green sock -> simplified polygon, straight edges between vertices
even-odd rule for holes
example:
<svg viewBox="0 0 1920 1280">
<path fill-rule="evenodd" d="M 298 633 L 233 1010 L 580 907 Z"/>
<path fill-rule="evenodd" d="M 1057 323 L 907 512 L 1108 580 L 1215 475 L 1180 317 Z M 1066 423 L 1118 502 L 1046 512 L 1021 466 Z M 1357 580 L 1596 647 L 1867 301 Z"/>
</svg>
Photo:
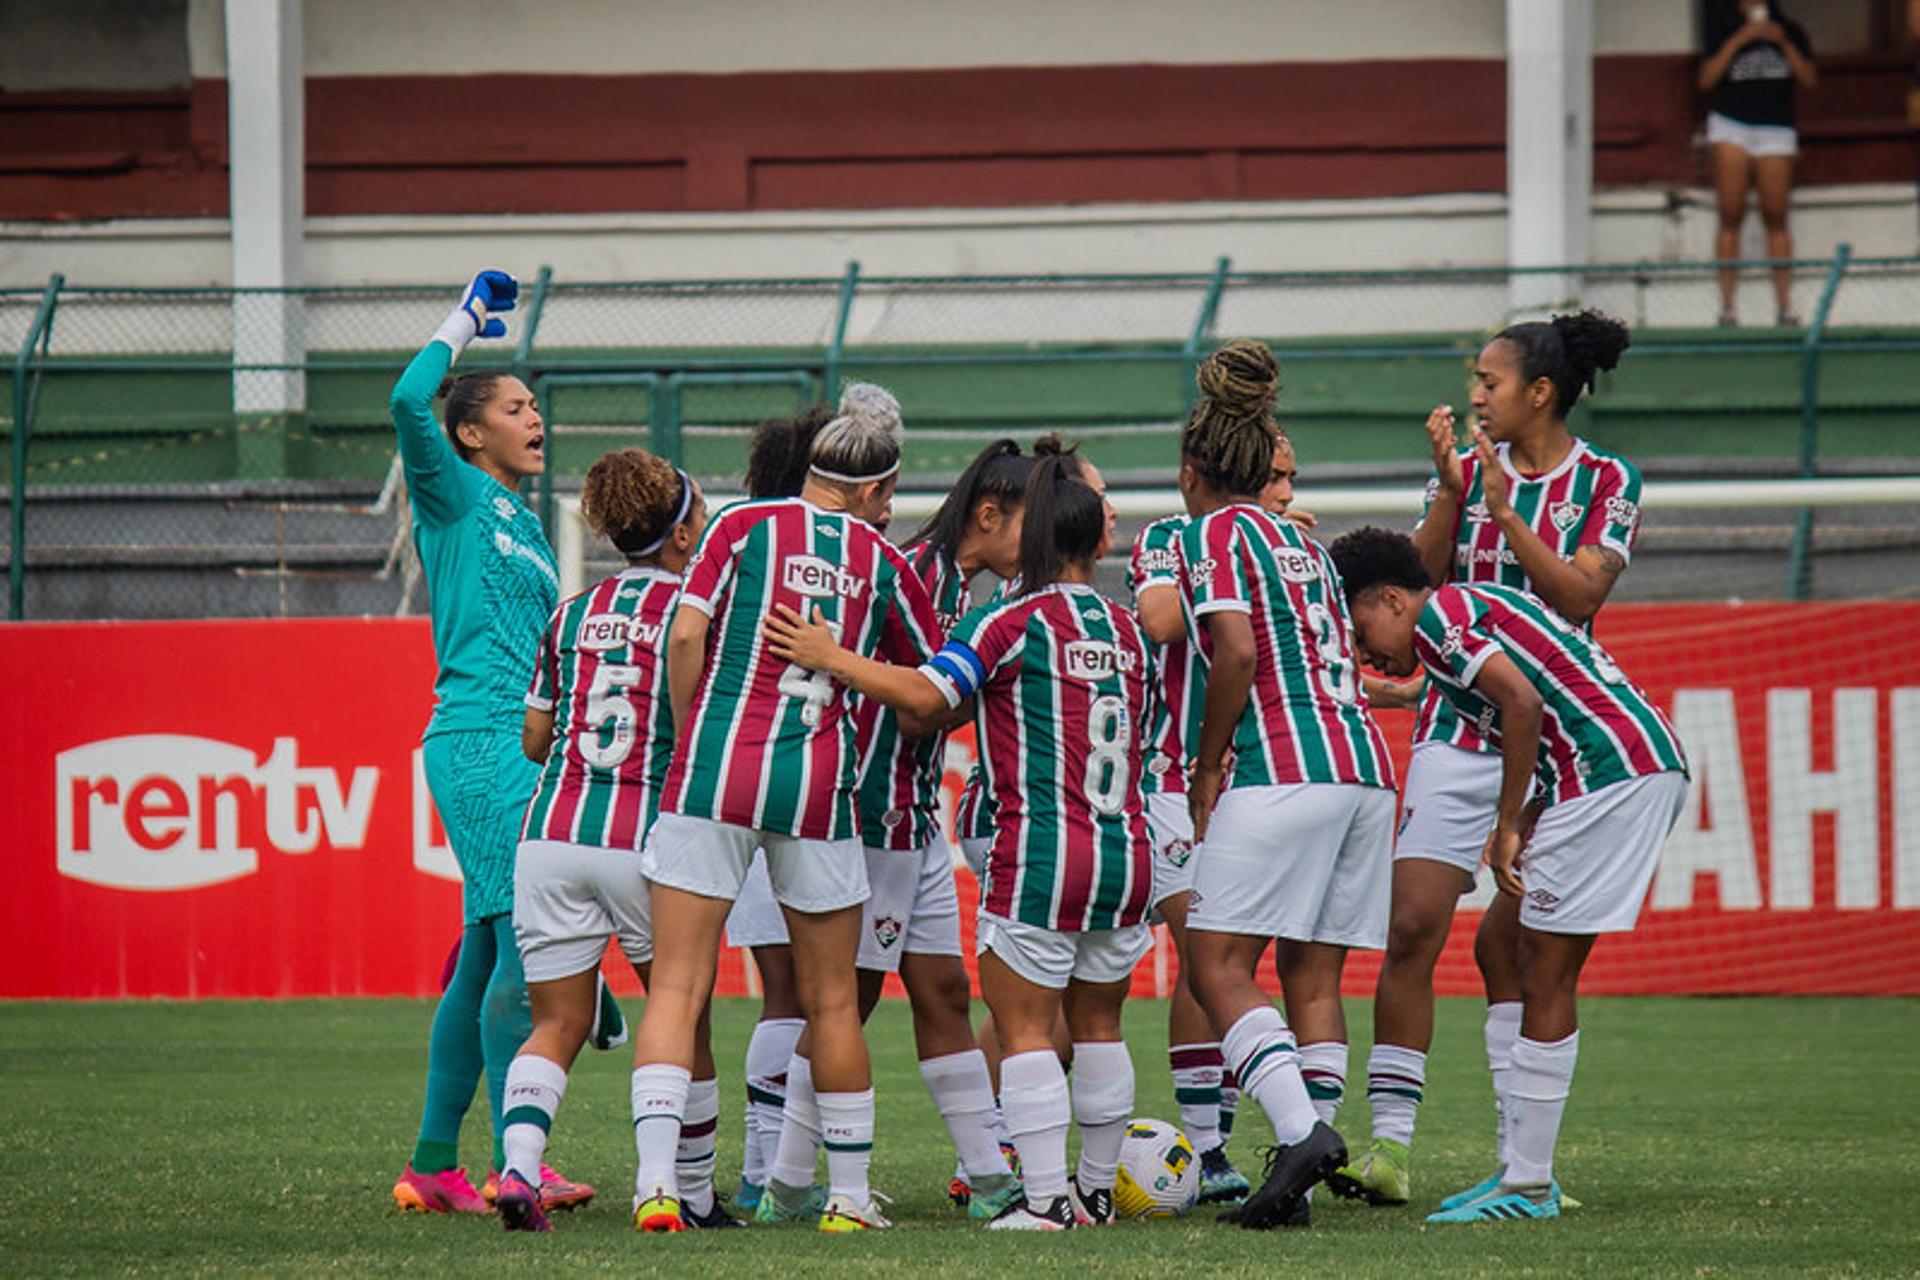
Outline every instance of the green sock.
<svg viewBox="0 0 1920 1280">
<path fill-rule="evenodd" d="M 494 1140 L 493 1169 L 505 1169 L 503 1104 L 507 1070 L 532 1030 L 530 1006 L 511 916 L 499 915 L 484 923 L 493 930 L 494 959 L 480 1008 L 480 1047 L 485 1064 Z"/>
<path fill-rule="evenodd" d="M 480 1014 L 488 976 L 494 964 L 494 933 L 483 924 L 464 929 L 460 954 L 453 976 L 436 1009 L 430 1036 L 426 1089 L 419 1133 L 411 1163 L 417 1173 L 437 1173 L 455 1167 L 461 1123 L 472 1099 L 483 1068 Z"/>
</svg>

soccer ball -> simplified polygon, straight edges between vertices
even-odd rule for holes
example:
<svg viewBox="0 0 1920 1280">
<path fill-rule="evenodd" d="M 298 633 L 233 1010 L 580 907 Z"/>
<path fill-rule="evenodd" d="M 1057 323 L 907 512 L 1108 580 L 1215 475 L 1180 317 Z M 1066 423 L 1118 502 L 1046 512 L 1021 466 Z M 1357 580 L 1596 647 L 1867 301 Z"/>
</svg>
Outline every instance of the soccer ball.
<svg viewBox="0 0 1920 1280">
<path fill-rule="evenodd" d="M 1123 1218 L 1164 1218 L 1185 1216 L 1195 1204 L 1199 1188 L 1199 1160 L 1187 1137 L 1172 1125 L 1155 1119 L 1137 1118 L 1128 1123 L 1122 1146 L 1113 1199 L 1116 1212 Z"/>
</svg>

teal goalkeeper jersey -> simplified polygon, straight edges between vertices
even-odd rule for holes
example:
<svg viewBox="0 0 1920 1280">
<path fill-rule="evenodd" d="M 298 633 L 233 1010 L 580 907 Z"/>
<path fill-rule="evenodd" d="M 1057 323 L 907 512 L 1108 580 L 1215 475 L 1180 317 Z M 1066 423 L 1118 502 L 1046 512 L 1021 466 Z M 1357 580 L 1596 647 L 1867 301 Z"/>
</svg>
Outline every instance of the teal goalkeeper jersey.
<svg viewBox="0 0 1920 1280">
<path fill-rule="evenodd" d="M 433 640 L 437 659 L 436 702 L 426 735 L 466 730 L 517 731 L 524 715 L 524 697 L 543 633 L 559 599 L 556 560 L 540 523 L 518 494 L 458 456 L 432 412 L 432 400 L 453 359 L 451 349 L 436 339 L 418 353 L 394 387 L 390 402 L 413 513 L 412 533 L 428 586 Z"/>
</svg>

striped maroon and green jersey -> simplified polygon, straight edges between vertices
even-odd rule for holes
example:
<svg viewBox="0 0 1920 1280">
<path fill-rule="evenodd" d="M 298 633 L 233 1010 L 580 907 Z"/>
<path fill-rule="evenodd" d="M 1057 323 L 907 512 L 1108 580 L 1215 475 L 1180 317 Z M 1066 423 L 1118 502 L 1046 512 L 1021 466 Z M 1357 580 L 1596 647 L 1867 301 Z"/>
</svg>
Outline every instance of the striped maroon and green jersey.
<svg viewBox="0 0 1920 1280">
<path fill-rule="evenodd" d="M 1638 470 L 1623 457 L 1598 449 L 1576 436 L 1567 458 L 1550 472 L 1534 477 L 1523 477 L 1511 464 L 1507 443 L 1494 446 L 1508 482 L 1510 505 L 1534 532 L 1565 561 L 1583 546 L 1605 546 L 1629 561 L 1639 531 L 1642 482 Z M 1449 580 L 1456 583 L 1495 584 L 1531 591 L 1532 585 L 1500 528 L 1491 518 L 1484 497 L 1484 478 L 1476 451 L 1469 446 L 1460 451 L 1464 488 L 1452 532 L 1454 553 Z M 1414 741 L 1438 740 L 1467 750 L 1492 751 L 1471 722 L 1462 720 L 1437 692 L 1429 690 L 1422 700 Z M 1438 478 L 1429 481 L 1426 502 L 1429 509 L 1438 491 Z"/>
<path fill-rule="evenodd" d="M 1190 636 L 1205 662 L 1211 661 L 1211 640 L 1202 622 L 1208 614 L 1230 611 L 1248 615 L 1256 653 L 1252 687 L 1232 742 L 1231 787 L 1301 783 L 1349 783 L 1391 788 L 1395 780 L 1386 744 L 1363 698 L 1344 594 L 1329 553 L 1290 522 L 1251 503 L 1233 503 L 1190 521 L 1182 536 L 1181 553 L 1188 586 Z"/>
<path fill-rule="evenodd" d="M 955 834 L 959 840 L 991 840 L 995 834 L 995 807 L 993 798 L 986 789 L 984 771 L 981 764 L 976 739 L 976 758 L 963 785 L 955 810 Z M 990 594 L 985 605 L 998 604 L 1011 597 L 1016 587 L 1013 583 L 1001 581 Z"/>
<path fill-rule="evenodd" d="M 860 752 L 846 689 L 828 677 L 777 659 L 765 646 L 761 625 L 778 604 L 825 618 L 850 650 L 907 664 L 923 661 L 938 648 L 939 624 L 925 588 L 906 560 L 874 527 L 845 512 L 824 510 L 795 497 L 735 503 L 712 519 L 688 567 L 680 604 L 710 615 L 705 660 L 683 737 L 677 744 L 664 788 L 663 811 L 808 839 L 854 838 Z"/>
<path fill-rule="evenodd" d="M 1197 742 L 1204 710 L 1204 668 L 1193 642 L 1185 636 L 1165 645 L 1149 643 L 1153 661 L 1153 708 L 1144 786 L 1148 793 L 1184 794 L 1186 786 L 1185 764 Z M 1175 589 L 1184 609 L 1188 596 L 1179 541 L 1190 520 L 1184 516 L 1167 516 L 1148 524 L 1135 539 L 1129 566 L 1129 584 L 1136 608 L 1143 589 L 1159 585 Z"/>
<path fill-rule="evenodd" d="M 863 747 L 858 819 L 864 844 L 873 848 L 906 851 L 924 848 L 939 830 L 939 788 L 944 769 L 945 734 L 934 734 L 913 740 L 901 734 L 896 713 L 875 700 L 855 698 L 856 731 Z M 940 629 L 934 641 L 939 643 L 970 607 L 967 584 L 951 557 L 924 545 L 906 549 L 910 564 L 928 591 Z"/>
<path fill-rule="evenodd" d="M 1471 688 L 1480 669 L 1495 653 L 1506 653 L 1544 701 L 1537 775 L 1540 792 L 1551 805 L 1633 777 L 1687 768 L 1681 743 L 1668 720 L 1620 670 L 1598 642 L 1528 592 L 1504 585 L 1449 585 L 1434 591 L 1419 616 L 1414 639 L 1415 652 L 1439 693 L 1497 749 L 1500 741 L 1497 709 Z"/>
<path fill-rule="evenodd" d="M 664 653 L 666 628 L 681 586 L 679 576 L 645 567 L 624 570 L 560 604 L 543 637 L 525 705 L 555 715 L 552 745 L 524 819 L 522 837 L 628 850 L 639 848 L 657 813 L 671 755 L 674 729 Z"/>
<path fill-rule="evenodd" d="M 1135 739 L 1149 712 L 1148 661 L 1144 640 L 1131 614 L 1086 585 L 1060 584 L 976 609 L 960 622 L 944 647 L 920 669 L 955 706 L 978 693 L 975 717 L 986 787 L 995 804 L 996 825 L 982 910 L 1002 918 L 1067 933 L 1117 928 L 1145 920 L 1151 885 L 1148 834 L 1141 786 L 1142 754 Z"/>
</svg>

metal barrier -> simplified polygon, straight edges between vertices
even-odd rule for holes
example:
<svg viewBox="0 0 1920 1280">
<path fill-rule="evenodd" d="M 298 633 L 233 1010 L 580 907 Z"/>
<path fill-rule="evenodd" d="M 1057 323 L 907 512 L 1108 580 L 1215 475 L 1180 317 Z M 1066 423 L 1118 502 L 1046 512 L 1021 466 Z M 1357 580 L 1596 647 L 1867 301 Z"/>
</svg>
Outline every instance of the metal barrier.
<svg viewBox="0 0 1920 1280">
<path fill-rule="evenodd" d="M 1743 303 L 1771 306 L 1768 272 L 1785 265 L 1809 322 L 1806 329 L 1715 330 L 1717 262 L 1271 273 L 1236 269 L 1228 258 L 1193 273 L 971 277 L 866 276 L 855 261 L 840 276 L 765 280 L 569 282 L 543 269 L 524 292 L 514 347 L 501 360 L 545 397 L 563 484 L 591 459 L 564 441 L 639 439 L 710 477 L 735 477 L 751 423 L 862 377 L 891 384 L 908 407 L 910 482 L 936 485 L 990 437 L 1060 427 L 1085 439 L 1118 485 L 1165 485 L 1171 436 L 1193 400 L 1192 368 L 1217 333 L 1264 337 L 1286 366 L 1281 412 L 1314 473 L 1346 480 L 1405 479 L 1425 464 L 1405 434 L 1432 400 L 1464 395 L 1465 367 L 1486 335 L 1511 319 L 1515 280 L 1543 273 L 1567 284 L 1563 306 L 1597 305 L 1635 328 L 1634 352 L 1582 410 L 1581 429 L 1653 470 L 1702 475 L 1800 475 L 1909 470 L 1920 382 L 1903 371 L 1920 346 L 1920 258 L 1853 259 L 1844 245 L 1831 259 L 1736 264 Z M 393 454 L 385 390 L 453 290 L 443 286 L 306 289 L 268 309 L 254 290 L 70 288 L 58 275 L 41 291 L 0 291 L 0 341 L 11 346 L 9 613 L 24 617 L 29 555 L 79 563 L 91 552 L 164 559 L 181 547 L 269 541 L 238 526 L 247 504 L 337 506 L 343 488 L 372 493 Z M 165 488 L 177 503 L 151 536 L 93 536 L 71 545 L 34 537 L 32 498 L 127 503 Z M 389 539 L 344 533 L 336 521 L 313 535 L 328 555 L 309 557 L 316 572 L 346 575 L 377 565 Z M 256 316 L 270 312 L 298 329 L 298 363 L 236 363 Z M 294 390 L 284 412 L 241 409 L 242 384 L 279 373 Z M 1787 571 L 1794 595 L 1807 593 L 1814 520 L 1801 513 Z M 551 526 L 552 475 L 539 490 Z"/>
</svg>

